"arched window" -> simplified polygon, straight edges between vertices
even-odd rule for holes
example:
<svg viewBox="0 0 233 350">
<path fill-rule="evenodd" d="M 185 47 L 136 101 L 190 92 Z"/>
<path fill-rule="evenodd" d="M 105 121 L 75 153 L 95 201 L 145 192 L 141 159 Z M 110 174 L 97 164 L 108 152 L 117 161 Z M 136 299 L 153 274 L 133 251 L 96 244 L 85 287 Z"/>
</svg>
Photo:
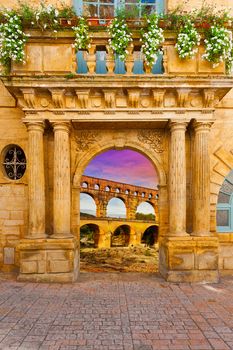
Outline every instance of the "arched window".
<svg viewBox="0 0 233 350">
<path fill-rule="evenodd" d="M 89 195 L 85 193 L 80 193 L 80 217 L 89 217 L 91 216 L 96 217 L 96 204 L 93 198 Z M 88 215 L 85 215 L 86 214 Z"/>
<path fill-rule="evenodd" d="M 232 170 L 225 179 L 220 189 L 219 196 L 218 194 L 217 215 L 217 231 L 220 232 L 228 232 L 233 231 L 233 170 Z"/>
<path fill-rule="evenodd" d="M 108 202 L 107 209 L 107 217 L 124 218 L 126 217 L 126 208 L 125 204 L 122 199 L 118 198 L 113 198 Z"/>
<path fill-rule="evenodd" d="M 120 193 L 120 189 L 118 188 L 117 187 L 115 192 L 117 193 Z"/>
<path fill-rule="evenodd" d="M 134 196 L 138 196 L 138 192 L 136 190 L 134 193 Z"/>
<path fill-rule="evenodd" d="M 136 219 L 139 220 L 155 220 L 155 211 L 153 207 L 150 203 L 146 202 L 141 202 L 138 206 L 136 210 Z"/>
<path fill-rule="evenodd" d="M 99 190 L 100 188 L 101 187 L 97 184 L 95 184 L 94 187 L 95 190 Z"/>
<path fill-rule="evenodd" d="M 106 186 L 105 189 L 106 192 L 109 192 L 110 190 L 110 186 Z"/>
<path fill-rule="evenodd" d="M 2 157 L 2 163 L 5 173 L 5 174 L 8 178 L 12 180 L 16 180 L 20 179 L 24 175 L 26 168 L 26 157 L 23 150 L 19 146 L 15 145 L 9 145 L 4 149 Z"/>
<path fill-rule="evenodd" d="M 141 196 L 144 198 L 145 196 L 145 192 L 142 192 Z"/>
<path fill-rule="evenodd" d="M 83 182 L 82 184 L 82 188 L 88 188 L 88 183 L 87 182 Z"/>
</svg>

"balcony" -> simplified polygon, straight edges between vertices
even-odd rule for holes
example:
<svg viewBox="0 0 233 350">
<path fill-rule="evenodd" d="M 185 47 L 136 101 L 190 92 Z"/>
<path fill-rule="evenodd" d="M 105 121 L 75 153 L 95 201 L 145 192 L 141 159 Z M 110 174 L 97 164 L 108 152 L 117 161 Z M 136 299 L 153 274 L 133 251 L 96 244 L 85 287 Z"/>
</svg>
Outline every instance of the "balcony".
<svg viewBox="0 0 233 350">
<path fill-rule="evenodd" d="M 195 58 L 191 60 L 180 60 L 175 48 L 175 44 L 177 33 L 170 31 L 165 32 L 165 41 L 163 45 L 163 57 L 159 57 L 152 70 L 145 66 L 143 61 L 143 57 L 140 51 L 141 46 L 139 30 L 133 30 L 133 42 L 128 49 L 129 53 L 125 63 L 120 61 L 110 50 L 108 44 L 109 35 L 105 27 L 97 27 L 96 30 L 91 32 L 92 44 L 88 51 L 80 52 L 76 55 L 73 47 L 74 37 L 72 31 L 59 32 L 56 36 L 51 32 L 29 31 L 30 38 L 26 46 L 26 64 L 12 64 L 11 75 L 69 75 L 69 77 L 76 74 L 89 75 L 104 74 L 108 75 L 121 74 L 129 75 L 150 74 L 158 74 L 182 76 L 191 75 L 207 76 L 208 75 L 225 75 L 225 64 L 221 63 L 218 67 L 213 68 L 209 62 L 203 60 L 202 57 L 204 50 L 202 44 Z"/>
<path fill-rule="evenodd" d="M 163 45 L 163 55 L 152 70 L 144 69 L 144 63 L 140 51 L 141 44 L 139 30 L 133 29 L 133 42 L 129 49 L 129 54 L 125 62 L 120 62 L 109 49 L 108 44 L 109 37 L 106 28 L 97 28 L 91 32 L 92 44 L 88 51 L 76 54 L 73 46 L 74 36 L 73 31 L 58 32 L 56 36 L 50 32 L 30 31 L 30 37 L 26 45 L 26 64 L 13 64 L 11 68 L 10 77 L 2 77 L 3 82 L 12 95 L 17 99 L 19 105 L 25 111 L 25 119 L 41 118 L 50 120 L 61 118 L 74 121 L 78 128 L 78 123 L 109 122 L 114 120 L 119 123 L 131 121 L 144 123 L 143 128 L 146 122 L 159 121 L 159 127 L 164 127 L 170 118 L 184 118 L 186 112 L 189 120 L 203 118 L 203 112 L 206 119 L 212 119 L 214 108 L 233 86 L 233 78 L 226 75 L 224 62 L 214 69 L 209 62 L 202 60 L 204 49 L 201 44 L 194 60 L 180 60 L 175 50 L 176 33 L 171 31 L 165 31 L 165 41 Z"/>
</svg>

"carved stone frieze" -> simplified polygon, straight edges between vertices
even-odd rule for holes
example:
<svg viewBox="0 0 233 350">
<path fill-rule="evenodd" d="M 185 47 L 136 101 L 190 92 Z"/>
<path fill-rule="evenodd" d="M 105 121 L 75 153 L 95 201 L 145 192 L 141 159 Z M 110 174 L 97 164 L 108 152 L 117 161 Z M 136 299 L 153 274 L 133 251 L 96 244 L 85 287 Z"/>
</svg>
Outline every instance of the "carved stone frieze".
<svg viewBox="0 0 233 350">
<path fill-rule="evenodd" d="M 99 133 L 91 130 L 87 130 L 89 131 L 81 131 L 76 133 L 75 139 L 77 146 L 77 150 L 80 151 L 85 151 L 89 149 L 91 145 L 92 145 L 97 142 L 98 139 L 100 139 L 100 137 Z"/>
<path fill-rule="evenodd" d="M 154 151 L 158 153 L 162 153 L 164 151 L 163 142 L 163 132 L 159 130 L 150 130 L 144 129 L 146 130 L 140 130 L 138 133 L 138 139 L 139 141 L 149 145 Z"/>
</svg>

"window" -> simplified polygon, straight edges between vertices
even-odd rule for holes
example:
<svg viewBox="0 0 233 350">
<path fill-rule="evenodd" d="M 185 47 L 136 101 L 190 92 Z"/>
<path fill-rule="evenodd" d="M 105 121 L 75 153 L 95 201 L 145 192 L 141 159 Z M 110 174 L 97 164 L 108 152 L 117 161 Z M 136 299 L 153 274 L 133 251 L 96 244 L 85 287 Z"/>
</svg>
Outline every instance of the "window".
<svg viewBox="0 0 233 350">
<path fill-rule="evenodd" d="M 134 14 L 134 16 L 141 16 L 146 13 L 149 13 L 155 11 L 159 12 L 159 13 L 164 11 L 164 4 L 163 0 L 74 0 L 74 6 L 78 15 L 84 15 L 85 17 L 89 17 L 110 18 L 115 16 L 118 8 L 123 8 L 130 13 Z"/>
<path fill-rule="evenodd" d="M 218 194 L 217 214 L 217 218 L 216 216 L 217 222 L 217 231 L 220 232 L 229 232 L 233 231 L 233 169 L 228 176 L 225 179 L 220 189 L 219 196 Z"/>
<path fill-rule="evenodd" d="M 5 173 L 9 179 L 13 180 L 17 180 L 21 178 L 24 174 L 26 169 L 26 158 L 24 152 L 19 146 L 15 145 L 11 145 L 4 149 L 5 150 L 3 154 L 3 165 Z"/>
</svg>

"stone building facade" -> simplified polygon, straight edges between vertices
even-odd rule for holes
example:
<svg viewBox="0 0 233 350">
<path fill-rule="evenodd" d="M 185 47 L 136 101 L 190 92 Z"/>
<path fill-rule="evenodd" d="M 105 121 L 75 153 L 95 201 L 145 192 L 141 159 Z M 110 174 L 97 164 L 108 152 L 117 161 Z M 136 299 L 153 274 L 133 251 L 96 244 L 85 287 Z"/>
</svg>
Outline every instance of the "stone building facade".
<svg viewBox="0 0 233 350">
<path fill-rule="evenodd" d="M 155 165 L 159 179 L 159 199 L 158 203 L 159 217 L 160 272 L 168 281 L 194 281 L 217 282 L 221 273 L 233 273 L 233 234 L 230 222 L 231 214 L 231 178 L 229 174 L 233 168 L 233 124 L 232 120 L 233 96 L 231 91 L 233 79 L 225 74 L 225 68 L 223 64 L 214 69 L 210 64 L 202 60 L 203 47 L 199 48 L 196 58 L 188 62 L 179 61 L 175 49 L 175 34 L 167 31 L 164 45 L 163 74 L 155 75 L 148 73 L 141 75 L 133 74 L 134 52 L 129 53 L 126 63 L 126 75 L 114 75 L 114 60 L 111 53 L 107 53 L 106 60 L 107 71 L 105 75 L 96 74 L 96 49 L 107 45 L 108 36 L 102 32 L 93 32 L 93 42 L 87 56 L 87 74 L 77 74 L 77 61 L 73 46 L 74 37 L 70 31 L 59 32 L 56 38 L 48 32 L 41 32 L 34 30 L 26 46 L 27 61 L 25 65 L 12 65 L 10 78 L 2 76 L 0 99 L 0 147 L 1 161 L 0 184 L 0 264 L 3 271 L 19 269 L 18 280 L 62 282 L 74 281 L 78 278 L 79 266 L 79 229 L 80 225 L 79 208 L 80 183 L 85 168 L 92 158 L 105 150 L 131 148 L 143 154 Z M 186 7 L 198 6 L 201 1 L 190 0 Z M 177 1 L 169 0 L 164 6 L 171 9 Z M 228 195 L 228 202 L 222 202 L 218 193 Z M 139 38 L 135 33 L 133 45 L 136 49 L 139 44 Z M 218 5 L 229 6 L 229 0 L 219 0 Z M 17 178 L 18 171 L 24 172 L 23 177 Z M 219 218 L 217 223 L 217 208 Z"/>
</svg>

